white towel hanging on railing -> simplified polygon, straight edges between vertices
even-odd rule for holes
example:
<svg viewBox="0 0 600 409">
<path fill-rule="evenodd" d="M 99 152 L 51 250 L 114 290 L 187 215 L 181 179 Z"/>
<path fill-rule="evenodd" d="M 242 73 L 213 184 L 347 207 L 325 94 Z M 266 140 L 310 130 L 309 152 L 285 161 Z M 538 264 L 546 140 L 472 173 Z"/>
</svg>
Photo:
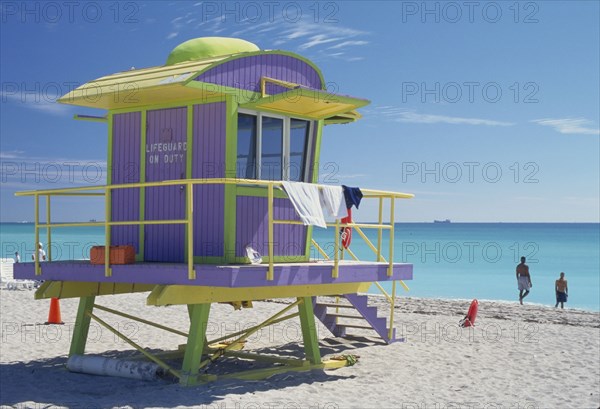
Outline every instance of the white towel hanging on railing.
<svg viewBox="0 0 600 409">
<path fill-rule="evenodd" d="M 343 190 L 341 186 L 321 186 L 319 193 L 320 197 L 320 201 L 322 208 L 326 209 L 330 215 L 336 218 L 345 217 L 347 212 L 346 209 L 346 204 Z"/>
<path fill-rule="evenodd" d="M 283 181 L 282 184 L 292 203 L 297 213 L 305 225 L 314 225 L 319 227 L 326 228 L 326 224 L 321 205 L 319 192 L 319 188 L 317 185 L 308 183 Z"/>
</svg>

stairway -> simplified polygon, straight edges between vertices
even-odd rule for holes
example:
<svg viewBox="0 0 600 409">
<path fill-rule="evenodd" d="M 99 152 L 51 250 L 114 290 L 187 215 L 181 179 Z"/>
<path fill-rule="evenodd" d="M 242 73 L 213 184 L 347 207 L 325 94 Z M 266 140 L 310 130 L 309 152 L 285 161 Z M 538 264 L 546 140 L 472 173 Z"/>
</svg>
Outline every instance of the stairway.
<svg viewBox="0 0 600 409">
<path fill-rule="evenodd" d="M 388 344 L 400 341 L 404 339 L 397 339 L 395 327 L 392 331 L 392 337 L 389 339 L 389 330 L 387 326 L 387 318 L 379 317 L 377 307 L 373 306 L 368 306 L 368 296 L 355 294 L 346 294 L 339 297 L 348 301 L 350 303 L 334 303 L 320 302 L 313 296 L 314 314 L 336 337 L 345 337 L 347 333 L 346 329 L 366 329 L 373 330 Z M 359 321 L 357 324 L 346 323 L 347 320 Z M 361 315 L 351 314 L 352 310 L 357 312 Z"/>
</svg>

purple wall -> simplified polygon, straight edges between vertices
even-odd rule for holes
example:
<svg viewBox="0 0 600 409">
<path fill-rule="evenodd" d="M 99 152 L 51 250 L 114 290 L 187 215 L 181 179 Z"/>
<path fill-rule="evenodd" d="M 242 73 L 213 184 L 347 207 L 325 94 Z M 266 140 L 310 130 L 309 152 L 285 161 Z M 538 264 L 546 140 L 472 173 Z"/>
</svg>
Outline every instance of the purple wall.
<svg viewBox="0 0 600 409">
<path fill-rule="evenodd" d="M 140 152 L 141 130 L 141 112 L 132 112 L 131 113 L 117 114 L 113 115 L 112 136 L 112 184 L 136 183 L 140 181 Z M 140 198 L 139 189 L 117 189 L 112 192 L 112 221 L 120 221 L 139 220 Z M 139 226 L 113 226 L 111 232 L 111 244 L 116 245 L 133 245 L 138 253 L 139 249 Z"/>
<path fill-rule="evenodd" d="M 245 256 L 245 246 L 249 244 L 263 255 L 268 255 L 268 218 L 267 199 L 263 197 L 238 196 L 237 200 L 236 217 L 236 256 L 241 257 Z M 274 225 L 274 255 L 279 256 L 295 256 L 304 255 L 305 251 L 306 235 L 307 227 L 299 225 Z M 274 199 L 274 218 L 281 220 L 300 220 L 291 203 L 288 199 Z M 290 262 L 298 261 L 291 257 Z"/>
<path fill-rule="evenodd" d="M 258 92 L 261 77 L 265 76 L 295 83 L 311 88 L 322 89 L 322 84 L 317 70 L 305 62 L 292 56 L 277 54 L 266 54 L 239 58 L 217 66 L 196 78 L 196 80 Z M 187 107 L 147 111 L 146 158 L 146 182 L 186 178 Z M 225 176 L 226 110 L 224 102 L 193 106 L 193 151 L 192 178 L 219 178 Z M 194 256 L 224 256 L 224 217 L 225 199 L 223 185 L 194 187 Z M 140 167 L 141 115 L 137 112 L 113 115 L 113 184 L 140 181 Z M 267 198 L 243 197 L 236 197 L 236 256 L 245 256 L 245 244 L 251 244 L 263 254 L 267 254 Z M 145 261 L 183 262 L 185 253 L 185 227 L 181 225 L 144 226 L 144 257 Z M 185 217 L 185 188 L 177 186 L 146 188 L 144 210 L 146 220 L 181 219 Z M 303 226 L 275 226 L 276 255 L 304 255 L 307 228 Z M 139 220 L 140 196 L 137 188 L 113 193 L 113 220 Z M 138 250 L 139 230 L 137 226 L 113 227 L 112 244 L 133 244 Z M 275 218 L 299 220 L 288 199 L 277 199 L 275 205 Z M 287 90 L 281 87 L 269 86 L 266 92 L 273 94 Z M 312 161 L 314 152 L 314 142 L 310 149 Z"/>
<path fill-rule="evenodd" d="M 301 60 L 288 55 L 272 54 L 266 54 L 239 58 L 227 62 L 217 66 L 198 76 L 195 80 L 241 89 L 260 92 L 260 79 L 264 76 L 285 81 L 291 82 L 315 89 L 322 89 L 322 84 L 318 73 L 312 66 Z M 267 85 L 267 94 L 276 94 L 289 90 L 278 86 Z"/>
<path fill-rule="evenodd" d="M 192 178 L 225 178 L 226 107 L 224 102 L 215 103 L 193 106 L 193 155 Z M 194 186 L 194 256 L 224 256 L 223 242 L 224 238 L 224 189 L 223 185 Z"/>
<path fill-rule="evenodd" d="M 147 111 L 146 164 L 146 182 L 186 178 L 187 107 Z M 183 262 L 185 246 L 185 227 L 181 225 L 157 225 L 153 226 L 145 226 L 145 251 L 144 257 L 146 261 L 177 262 Z M 184 186 L 146 187 L 145 200 L 145 220 L 185 219 L 185 202 L 186 192 Z"/>
</svg>

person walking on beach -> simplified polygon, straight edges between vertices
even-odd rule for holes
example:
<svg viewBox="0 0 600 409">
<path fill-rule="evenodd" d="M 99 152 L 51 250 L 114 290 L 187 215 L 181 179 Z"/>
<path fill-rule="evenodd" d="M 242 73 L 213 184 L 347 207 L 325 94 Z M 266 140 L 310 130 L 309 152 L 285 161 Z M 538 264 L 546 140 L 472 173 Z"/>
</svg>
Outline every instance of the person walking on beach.
<svg viewBox="0 0 600 409">
<path fill-rule="evenodd" d="M 40 241 L 38 244 L 38 261 L 46 261 L 46 253 L 43 249 L 43 245 Z M 32 254 L 32 260 L 36 261 L 35 260 L 35 254 Z"/>
<path fill-rule="evenodd" d="M 524 257 L 520 258 L 521 262 L 516 266 L 516 277 L 518 282 L 519 298 L 520 304 L 523 305 L 523 299 L 528 295 L 532 285 L 531 279 L 529 271 L 529 267 L 525 264 L 526 258 Z"/>
<path fill-rule="evenodd" d="M 561 309 L 564 308 L 564 303 L 567 302 L 568 292 L 567 280 L 564 279 L 565 274 L 561 271 L 559 279 L 555 281 L 556 301 L 555 309 L 560 302 L 561 306 Z"/>
</svg>

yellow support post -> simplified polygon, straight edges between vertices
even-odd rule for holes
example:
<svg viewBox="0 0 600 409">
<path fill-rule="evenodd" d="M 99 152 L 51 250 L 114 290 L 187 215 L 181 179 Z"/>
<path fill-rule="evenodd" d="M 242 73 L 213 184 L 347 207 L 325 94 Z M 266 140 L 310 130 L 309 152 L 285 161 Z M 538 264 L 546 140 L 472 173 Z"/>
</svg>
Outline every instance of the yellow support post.
<svg viewBox="0 0 600 409">
<path fill-rule="evenodd" d="M 35 271 L 35 275 L 41 275 L 41 271 L 40 266 L 38 243 L 39 243 L 39 195 L 35 194 L 34 198 L 35 203 L 34 208 L 35 206 L 35 213 L 34 217 L 35 223 L 35 242 L 34 246 L 35 248 L 34 253 Z"/>
<path fill-rule="evenodd" d="M 363 239 L 372 251 L 377 255 L 377 249 L 365 234 L 360 227 L 356 226 L 354 226 L 354 228 L 359 234 Z M 384 262 L 386 262 L 386 260 L 382 257 L 381 256 L 381 261 Z"/>
<path fill-rule="evenodd" d="M 378 235 L 377 256 L 377 260 L 378 262 L 382 261 L 381 259 L 382 233 L 382 227 L 378 228 Z M 379 196 L 379 209 L 378 224 L 382 226 L 383 220 L 383 198 Z"/>
<path fill-rule="evenodd" d="M 188 241 L 187 246 L 188 279 L 193 280 L 196 278 L 196 273 L 194 267 L 194 259 L 193 255 L 194 251 L 193 224 L 193 191 L 191 182 L 186 184 L 187 192 L 186 202 L 187 204 L 187 226 L 187 235 Z"/>
<path fill-rule="evenodd" d="M 374 283 L 380 291 L 386 298 L 390 304 L 394 304 L 393 303 L 391 296 L 385 290 L 381 285 L 379 282 L 374 282 Z"/>
<path fill-rule="evenodd" d="M 47 255 L 47 260 L 50 261 L 52 260 L 51 234 L 51 226 L 50 228 L 51 220 L 51 207 L 50 198 L 50 194 L 46 195 L 46 221 L 47 227 L 46 225 L 47 233 L 47 250 L 48 248 Z"/>
<path fill-rule="evenodd" d="M 109 278 L 112 274 L 110 266 L 110 252 L 111 232 L 111 228 L 109 223 L 111 220 L 111 191 L 109 187 L 105 187 L 105 249 L 104 253 L 105 259 L 105 276 Z"/>
<path fill-rule="evenodd" d="M 269 264 L 267 274 L 267 280 L 270 281 L 274 280 L 274 234 L 273 227 L 274 213 L 273 209 L 274 193 L 273 184 L 271 181 L 268 185 L 268 248 Z"/>
<path fill-rule="evenodd" d="M 332 278 L 338 278 L 339 276 L 339 240 L 338 236 L 340 229 L 339 225 L 341 220 L 337 219 L 336 220 L 334 234 L 334 265 L 332 273 Z"/>
<path fill-rule="evenodd" d="M 360 261 L 358 257 L 355 254 L 350 248 L 347 248 L 346 250 L 355 261 Z"/>
<path fill-rule="evenodd" d="M 395 216 L 395 199 L 393 196 L 390 200 L 390 226 L 391 226 L 389 238 L 389 266 L 387 276 L 393 276 L 393 268 L 394 246 L 394 238 Z"/>
<path fill-rule="evenodd" d="M 311 238 L 312 244 L 324 258 L 325 260 L 329 260 L 329 256 L 326 253 L 313 238 L 312 240 Z"/>
</svg>

